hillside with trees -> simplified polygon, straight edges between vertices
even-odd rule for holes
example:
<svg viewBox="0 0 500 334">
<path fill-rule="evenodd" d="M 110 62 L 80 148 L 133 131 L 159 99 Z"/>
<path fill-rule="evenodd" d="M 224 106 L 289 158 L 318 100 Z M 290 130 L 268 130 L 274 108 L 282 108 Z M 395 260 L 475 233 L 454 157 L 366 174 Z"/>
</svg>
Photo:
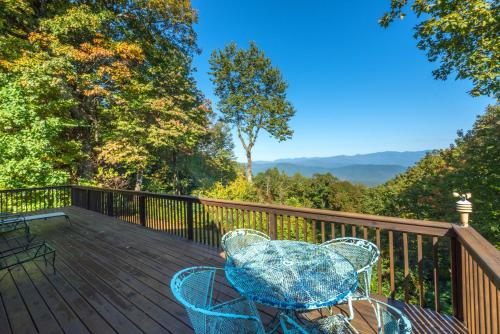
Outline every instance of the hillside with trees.
<svg viewBox="0 0 500 334">
<path fill-rule="evenodd" d="M 88 183 L 120 188 L 147 189 L 168 192 L 184 193 L 232 175 L 232 144 L 227 135 L 227 127 L 217 120 L 210 104 L 196 86 L 192 74 L 192 58 L 198 51 L 193 25 L 198 18 L 189 1 L 11 1 L 3 2 L 0 8 L 0 188 L 24 187 L 68 183 Z"/>
</svg>

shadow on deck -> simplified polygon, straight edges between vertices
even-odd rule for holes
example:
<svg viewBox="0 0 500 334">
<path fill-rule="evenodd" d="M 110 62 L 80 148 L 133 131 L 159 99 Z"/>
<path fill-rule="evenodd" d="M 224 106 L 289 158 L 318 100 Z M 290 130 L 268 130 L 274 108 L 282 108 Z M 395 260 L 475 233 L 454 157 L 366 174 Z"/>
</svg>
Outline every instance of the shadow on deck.
<svg viewBox="0 0 500 334">
<path fill-rule="evenodd" d="M 56 274 L 41 261 L 35 261 L 0 272 L 0 333 L 192 333 L 186 311 L 175 300 L 169 288 L 170 278 L 180 269 L 191 266 L 204 265 L 223 267 L 224 259 L 216 248 L 205 246 L 129 223 L 125 223 L 101 214 L 73 207 L 62 209 L 70 215 L 73 225 L 69 226 L 63 219 L 37 222 L 31 225 L 33 233 L 41 240 L 46 240 L 57 248 Z M 415 333 L 467 333 L 461 323 L 452 318 L 410 305 L 401 304 L 400 306 L 412 321 Z M 356 304 L 357 314 L 353 324 L 362 333 L 376 333 L 376 323 L 369 304 Z M 261 308 L 263 321 L 268 322 L 274 318 L 274 310 Z M 224 293 L 235 294 L 228 286 L 220 286 Z"/>
</svg>

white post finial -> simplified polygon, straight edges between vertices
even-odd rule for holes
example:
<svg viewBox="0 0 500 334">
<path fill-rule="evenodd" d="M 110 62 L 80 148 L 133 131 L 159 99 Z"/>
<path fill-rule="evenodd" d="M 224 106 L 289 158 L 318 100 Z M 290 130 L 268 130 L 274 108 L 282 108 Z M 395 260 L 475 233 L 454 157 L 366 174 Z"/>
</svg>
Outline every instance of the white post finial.
<svg viewBox="0 0 500 334">
<path fill-rule="evenodd" d="M 456 203 L 456 207 L 457 211 L 460 215 L 460 220 L 461 224 L 464 228 L 468 226 L 469 214 L 472 213 L 472 203 L 467 200 L 471 198 L 471 193 L 459 194 L 461 193 L 455 192 L 453 194 L 454 197 L 458 197 L 460 198 Z"/>
</svg>

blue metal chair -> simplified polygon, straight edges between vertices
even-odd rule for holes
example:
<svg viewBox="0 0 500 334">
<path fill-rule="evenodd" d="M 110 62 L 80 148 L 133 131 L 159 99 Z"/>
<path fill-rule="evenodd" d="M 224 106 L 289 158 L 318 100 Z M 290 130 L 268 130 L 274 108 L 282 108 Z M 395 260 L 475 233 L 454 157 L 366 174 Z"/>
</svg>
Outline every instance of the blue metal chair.
<svg viewBox="0 0 500 334">
<path fill-rule="evenodd" d="M 187 312 L 195 333 L 200 334 L 230 333 L 247 334 L 253 333 L 260 334 L 265 334 L 265 331 L 254 303 L 242 298 L 235 299 L 219 303 L 215 299 L 213 295 L 213 290 L 215 278 L 218 272 L 223 272 L 223 269 L 211 267 L 191 267 L 180 271 L 175 274 L 170 283 L 171 289 L 175 297 L 185 308 Z"/>
<path fill-rule="evenodd" d="M 379 332 L 381 334 L 408 334 L 412 333 L 412 328 L 410 320 L 399 310 L 392 306 L 377 300 L 372 300 L 376 305 L 378 319 L 379 325 L 380 323 Z"/>
<path fill-rule="evenodd" d="M 371 301 L 370 291 L 372 271 L 373 265 L 379 260 L 380 252 L 376 245 L 366 240 L 357 238 L 346 237 L 344 238 L 339 238 L 328 241 L 321 245 L 325 247 L 329 247 L 349 260 L 355 268 L 359 277 L 359 282 L 358 289 L 348 298 L 349 310 L 350 313 L 349 320 L 354 319 L 354 314 L 351 302 L 352 301 L 366 300 L 370 302 L 378 319 L 377 311 L 372 302 Z"/>
<path fill-rule="evenodd" d="M 314 321 L 301 321 L 301 324 L 295 319 L 282 313 L 280 317 L 280 321 L 284 334 L 328 334 L 332 333 L 341 334 L 354 334 L 359 332 L 349 323 L 347 318 L 340 314 L 322 318 Z M 412 334 L 412 329 L 411 322 L 403 313 L 396 308 L 380 301 L 372 299 L 377 310 L 377 321 L 380 325 L 378 330 L 379 334 Z"/>
<path fill-rule="evenodd" d="M 269 236 L 259 231 L 251 229 L 237 229 L 227 233 L 223 235 L 221 243 L 223 249 L 228 257 L 232 255 L 242 249 L 252 244 L 259 242 L 265 242 L 270 240 Z"/>
<path fill-rule="evenodd" d="M 280 322 L 282 330 L 284 334 L 333 334 L 331 333 L 340 334 L 357 334 L 358 332 L 349 322 L 345 316 L 338 314 L 322 318 L 314 321 L 304 320 L 299 321 L 295 318 L 293 318 L 285 314 L 280 314 Z"/>
</svg>

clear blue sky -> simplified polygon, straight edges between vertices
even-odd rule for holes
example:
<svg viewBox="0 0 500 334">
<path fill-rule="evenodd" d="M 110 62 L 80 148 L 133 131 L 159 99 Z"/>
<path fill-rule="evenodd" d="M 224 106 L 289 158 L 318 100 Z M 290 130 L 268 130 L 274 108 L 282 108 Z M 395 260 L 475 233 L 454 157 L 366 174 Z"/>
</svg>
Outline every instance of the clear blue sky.
<svg viewBox="0 0 500 334">
<path fill-rule="evenodd" d="M 389 4 L 389 0 L 342 1 L 226 0 L 194 0 L 193 5 L 199 13 L 199 22 L 195 27 L 202 52 L 194 61 L 196 79 L 200 88 L 216 107 L 217 98 L 213 94 L 213 86 L 207 73 L 209 69 L 208 59 L 212 50 L 223 48 L 226 43 L 233 41 L 245 48 L 252 39 L 281 71 L 289 86 L 288 97 L 298 111 L 290 124 L 295 132 L 292 140 L 280 143 L 262 132 L 253 151 L 254 160 L 273 160 L 278 158 L 367 153 L 390 150 L 400 151 L 444 148 L 454 141 L 457 129 L 470 129 L 477 115 L 482 114 L 492 99 L 471 97 L 466 93 L 470 88 L 470 83 L 452 79 L 445 82 L 434 80 L 430 71 L 437 65 L 428 62 L 424 53 L 418 50 L 412 35 L 416 19 L 410 16 L 385 30 L 376 23 Z M 244 161 L 244 151 L 235 136 L 235 154 L 239 161 Z"/>
</svg>

